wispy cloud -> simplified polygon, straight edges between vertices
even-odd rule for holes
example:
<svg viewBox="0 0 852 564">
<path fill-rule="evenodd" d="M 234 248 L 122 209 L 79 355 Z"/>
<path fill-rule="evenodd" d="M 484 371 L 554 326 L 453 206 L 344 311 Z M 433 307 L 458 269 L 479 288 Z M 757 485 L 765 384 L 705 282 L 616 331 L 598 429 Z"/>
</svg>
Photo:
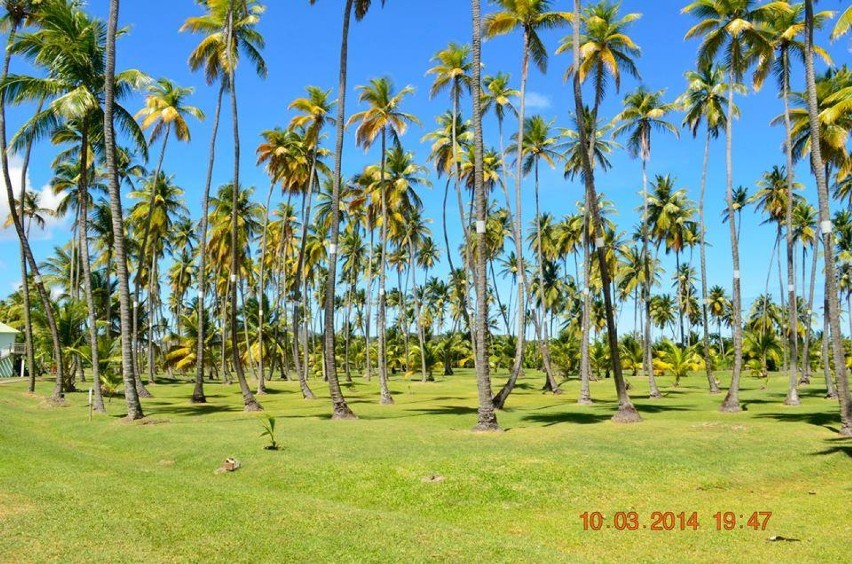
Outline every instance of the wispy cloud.
<svg viewBox="0 0 852 564">
<path fill-rule="evenodd" d="M 60 203 L 62 198 L 54 193 L 48 184 L 36 190 L 32 185 L 29 175 L 27 173 L 26 184 L 28 191 L 34 191 L 37 195 L 40 207 L 55 211 Z M 2 227 L 8 217 L 10 212 L 8 197 L 5 184 L 0 191 L 0 240 L 15 239 L 14 226 Z M 46 216 L 46 223 L 43 229 L 33 225 L 30 237 L 34 240 L 51 240 L 54 235 L 54 228 L 65 225 L 66 219 Z M 22 170 L 22 158 L 14 156 L 10 158 L 9 165 L 13 191 L 17 197 L 20 190 L 20 181 Z"/>
<path fill-rule="evenodd" d="M 549 96 L 537 92 L 531 91 L 526 94 L 525 104 L 528 109 L 543 110 L 551 108 L 552 104 Z"/>
</svg>

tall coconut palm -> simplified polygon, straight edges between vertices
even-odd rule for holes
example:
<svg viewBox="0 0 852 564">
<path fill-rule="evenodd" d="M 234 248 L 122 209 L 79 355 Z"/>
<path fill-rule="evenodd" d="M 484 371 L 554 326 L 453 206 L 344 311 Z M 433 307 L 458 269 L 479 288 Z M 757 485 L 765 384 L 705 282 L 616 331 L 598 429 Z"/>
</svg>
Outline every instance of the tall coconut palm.
<svg viewBox="0 0 852 564">
<path fill-rule="evenodd" d="M 487 15 L 483 25 L 484 38 L 488 39 L 518 30 L 522 31 L 522 50 L 521 77 L 518 108 L 518 131 L 516 139 L 517 155 L 523 153 L 527 82 L 529 74 L 529 64 L 531 59 L 543 74 L 547 70 L 548 54 L 539 34 L 544 30 L 557 28 L 571 21 L 573 17 L 571 12 L 551 11 L 553 1 L 549 0 L 492 0 L 498 7 L 500 11 Z M 523 278 L 519 276 L 517 286 L 517 328 L 515 358 L 510 379 L 495 399 L 495 404 L 500 408 L 511 390 L 512 382 L 517 380 L 523 370 L 523 363 L 525 347 L 526 315 L 526 287 Z M 514 232 L 516 267 L 518 273 L 523 271 L 522 160 L 518 158 L 515 174 L 515 191 Z"/>
<path fill-rule="evenodd" d="M 215 159 L 215 147 L 223 96 L 227 89 L 230 93 L 233 122 L 234 148 L 233 209 L 235 213 L 239 196 L 239 160 L 240 150 L 235 78 L 235 71 L 241 55 L 245 56 L 254 66 L 258 75 L 264 77 L 268 71 L 260 52 L 265 42 L 256 28 L 264 8 L 255 0 L 201 0 L 200 4 L 206 11 L 204 15 L 188 18 L 180 30 L 204 34 L 204 38 L 189 56 L 189 65 L 192 71 L 203 70 L 208 85 L 219 82 L 216 110 L 214 116 L 207 176 L 202 202 L 202 211 L 199 255 L 198 286 L 200 300 L 198 311 L 199 316 L 203 316 L 205 294 L 207 219 L 212 172 Z M 260 406 L 246 383 L 237 345 L 236 315 L 237 301 L 237 284 L 233 283 L 231 293 L 230 326 L 233 358 L 246 410 L 259 410 Z M 198 356 L 195 388 L 192 401 L 198 403 L 206 402 L 203 392 L 205 328 L 203 323 L 199 322 Z M 233 250 L 231 270 L 233 276 L 239 271 L 236 245 Z M 232 230 L 236 230 L 237 218 L 232 216 Z"/>
<path fill-rule="evenodd" d="M 378 313 L 380 390 L 382 404 L 392 404 L 393 399 L 387 386 L 386 288 L 385 287 L 388 233 L 388 212 L 385 182 L 385 176 L 387 157 L 387 138 L 389 134 L 395 143 L 399 145 L 399 137 L 406 132 L 409 124 L 420 124 L 419 120 L 413 115 L 401 111 L 400 107 L 405 98 L 414 92 L 413 87 L 407 86 L 396 93 L 392 82 L 388 77 L 371 79 L 370 85 L 357 87 L 360 91 L 359 102 L 368 104 L 369 108 L 352 115 L 349 120 L 349 124 L 359 123 L 356 132 L 356 141 L 359 146 L 369 149 L 377 139 L 381 138 L 381 158 L 379 184 L 381 192 L 381 253 L 379 266 Z"/>
<path fill-rule="evenodd" d="M 156 183 L 160 177 L 169 139 L 173 131 L 177 140 L 189 143 L 191 136 L 187 118 L 192 117 L 203 121 L 205 115 L 199 108 L 185 104 L 185 99 L 195 91 L 191 88 L 183 88 L 165 77 L 149 85 L 144 108 L 137 112 L 136 119 L 142 119 L 141 128 L 151 130 L 148 139 L 149 146 L 162 139 L 160 154 L 152 177 Z M 139 255 L 145 257 L 149 242 L 150 228 L 152 217 L 148 216 L 144 223 Z M 137 276 L 134 291 L 134 303 L 140 303 L 141 277 Z M 138 336 L 138 328 L 134 324 L 133 331 L 134 352 L 137 350 Z M 153 213 L 156 206 L 149 202 L 148 212 Z M 150 297 L 151 289 L 149 277 L 148 293 Z M 134 364 L 134 368 L 138 367 L 138 359 Z M 151 190 L 151 196 L 156 193 Z"/>
<path fill-rule="evenodd" d="M 116 36 L 119 12 L 119 0 L 111 0 L 106 39 L 104 101 L 103 107 L 105 156 L 108 179 L 116 262 L 118 266 L 118 279 L 120 312 L 122 371 L 125 395 L 128 406 L 128 419 L 133 420 L 144 418 L 141 404 L 136 391 L 131 340 L 131 297 L 125 249 L 125 233 L 121 202 L 121 196 L 116 164 L 116 142 L 114 124 L 116 106 L 115 101 L 115 76 Z"/>
<path fill-rule="evenodd" d="M 325 285 L 324 316 L 325 331 L 323 345 L 326 378 L 329 383 L 333 408 L 332 419 L 351 419 L 355 418 L 340 389 L 337 375 L 335 353 L 334 308 L 339 230 L 339 218 L 337 214 L 332 214 L 329 245 L 330 259 Z M 340 209 L 341 193 L 342 164 L 346 118 L 345 107 L 348 73 L 348 45 L 351 17 L 354 11 L 356 21 L 361 21 L 368 12 L 373 0 L 345 0 L 341 38 L 334 160 L 332 175 L 332 209 L 336 210 Z M 317 0 L 310 0 L 312 6 Z M 383 6 L 386 0 L 380 0 Z"/>
<path fill-rule="evenodd" d="M 852 6 L 849 6 L 841 13 L 836 22 L 831 35 L 831 40 L 833 41 L 846 34 L 852 26 Z"/>
<path fill-rule="evenodd" d="M 775 49 L 761 61 L 758 82 L 771 70 L 777 79 L 784 108 L 786 175 L 787 194 L 785 212 L 788 301 L 788 347 L 791 356 L 789 366 L 789 389 L 785 404 L 790 405 L 799 405 L 797 371 L 797 333 L 792 329 L 798 325 L 797 300 L 795 284 L 794 257 L 793 210 L 794 171 L 793 166 L 792 127 L 790 112 L 790 83 L 792 68 L 790 59 L 792 54 L 803 59 L 805 47 L 802 37 L 805 29 L 804 12 L 804 4 L 795 4 L 787 11 L 772 19 L 769 24 Z M 814 15 L 815 25 L 820 26 L 833 15 L 829 12 L 822 12 Z M 825 50 L 814 48 L 830 66 L 831 60 Z"/>
<path fill-rule="evenodd" d="M 487 196 L 485 188 L 483 159 L 484 151 L 482 124 L 482 86 L 481 77 L 482 59 L 481 55 L 482 39 L 482 24 L 480 0 L 472 0 L 472 16 L 473 82 L 472 94 L 473 102 L 474 150 L 474 165 L 475 169 L 474 192 L 477 242 L 476 263 L 474 270 L 477 301 L 476 330 L 476 374 L 479 404 L 477 424 L 474 429 L 478 431 L 495 431 L 499 429 L 492 399 L 490 376 L 489 356 L 487 350 L 487 337 L 488 313 L 487 294 L 488 290 L 486 270 L 487 259 L 486 222 Z"/>
<path fill-rule="evenodd" d="M 726 188 L 729 216 L 734 217 L 733 184 L 733 133 L 735 84 L 739 84 L 754 62 L 772 51 L 772 37 L 764 24 L 790 8 L 786 1 L 772 1 L 757 7 L 755 0 L 696 0 L 685 7 L 681 12 L 691 14 L 701 20 L 686 33 L 685 39 L 701 37 L 702 41 L 698 53 L 699 64 L 708 64 L 720 57 L 728 77 L 728 98 L 726 127 Z M 732 315 L 734 350 L 734 360 L 731 384 L 721 407 L 722 411 L 733 412 L 740 411 L 739 388 L 742 365 L 742 324 L 741 277 L 738 236 L 732 220 L 729 225 L 731 243 L 733 270 Z"/>
<path fill-rule="evenodd" d="M 852 398 L 849 387 L 843 344 L 841 336 L 837 283 L 835 275 L 834 254 L 828 185 L 822 155 L 821 142 L 811 143 L 811 155 L 812 171 L 816 177 L 818 194 L 820 220 L 824 251 L 825 273 L 825 290 L 831 335 L 833 358 L 834 358 L 842 426 L 839 433 L 844 436 L 852 436 Z M 810 130 L 815 133 L 820 131 L 819 109 L 814 66 L 814 40 L 815 20 L 813 0 L 805 0 L 806 45 L 805 52 L 806 87 Z"/>
<path fill-rule="evenodd" d="M 638 422 L 642 420 L 629 398 L 625 382 L 623 378 L 618 338 L 610 285 L 611 281 L 598 195 L 596 191 L 592 158 L 594 146 L 588 138 L 584 120 L 584 107 L 581 82 L 579 73 L 574 73 L 573 88 L 575 111 L 577 118 L 581 160 L 586 202 L 590 203 L 587 212 L 590 225 L 594 231 L 598 260 L 603 292 L 610 360 L 619 403 L 618 411 L 613 417 L 614 421 L 624 423 Z M 574 0 L 573 27 L 573 45 L 574 68 L 580 68 L 582 64 L 582 54 L 580 46 L 580 0 Z"/>
<path fill-rule="evenodd" d="M 645 306 L 644 338 L 643 343 L 645 353 L 643 367 L 649 382 L 651 399 L 663 397 L 657 387 L 653 371 L 651 354 L 650 307 L 650 287 L 651 283 L 649 253 L 649 220 L 647 167 L 651 157 L 651 135 L 654 131 L 678 134 L 676 127 L 664 118 L 676 108 L 674 104 L 663 102 L 664 91 L 652 92 L 643 87 L 639 87 L 624 99 L 624 110 L 614 119 L 619 124 L 614 131 L 614 135 L 628 135 L 627 147 L 632 156 L 641 158 L 642 165 L 642 187 L 643 201 L 642 224 L 642 251 L 645 256 L 646 273 L 644 278 L 643 299 Z"/>
<path fill-rule="evenodd" d="M 720 393 L 718 384 L 713 374 L 713 365 L 710 352 L 708 310 L 708 291 L 706 257 L 706 226 L 704 209 L 711 141 L 717 138 L 724 128 L 727 117 L 725 106 L 726 92 L 729 86 L 726 80 L 724 69 L 710 62 L 699 65 L 698 70 L 686 72 L 687 88 L 676 103 L 686 114 L 683 121 L 683 126 L 689 128 L 693 138 L 697 138 L 702 122 L 705 127 L 705 140 L 699 199 L 698 203 L 702 315 L 702 338 L 704 365 L 711 393 Z M 740 85 L 734 85 L 741 93 L 745 93 L 745 88 Z M 739 107 L 734 107 L 734 117 L 739 117 Z"/>
</svg>

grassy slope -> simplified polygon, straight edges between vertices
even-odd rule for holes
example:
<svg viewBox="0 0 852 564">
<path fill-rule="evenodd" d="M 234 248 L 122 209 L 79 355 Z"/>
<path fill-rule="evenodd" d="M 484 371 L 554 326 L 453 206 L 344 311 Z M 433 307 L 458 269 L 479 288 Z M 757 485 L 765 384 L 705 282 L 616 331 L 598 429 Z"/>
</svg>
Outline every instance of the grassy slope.
<svg viewBox="0 0 852 564">
<path fill-rule="evenodd" d="M 0 560 L 196 561 L 221 560 L 381 561 L 405 560 L 504 561 L 660 560 L 671 561 L 844 561 L 852 528 L 848 519 L 852 487 L 849 477 L 852 444 L 834 439 L 837 404 L 821 398 L 817 384 L 804 391 L 802 408 L 785 408 L 782 378 L 776 378 L 767 392 L 749 378 L 742 396 L 749 411 L 732 415 L 715 411 L 721 397 L 706 394 L 701 377 L 690 378 L 677 390 L 664 378 L 665 400 L 636 399 L 645 421 L 639 426 L 617 426 L 607 420 L 614 407 L 611 380 L 593 383 L 594 407 L 576 407 L 577 382 L 566 383 L 564 396 L 544 396 L 537 391 L 539 380 L 526 379 L 499 418 L 507 433 L 483 436 L 468 432 L 475 420 L 475 385 L 469 373 L 429 385 L 393 380 L 396 406 L 377 406 L 377 384 L 359 382 L 346 390 L 359 422 L 329 422 L 324 384 L 311 382 L 323 400 L 303 402 L 294 383 L 272 382 L 273 393 L 261 399 L 269 414 L 276 415 L 283 451 L 263 451 L 256 416 L 241 413 L 237 387 L 208 386 L 210 405 L 190 406 L 188 384 L 152 386 L 155 398 L 144 402 L 147 415 L 161 424 L 138 425 L 120 422 L 122 399 L 111 400 L 110 415 L 88 422 L 84 394 L 71 394 L 69 408 L 51 408 L 25 393 L 24 383 L 0 384 Z M 615 512 L 637 510 L 646 524 L 652 511 L 697 511 L 702 522 L 699 531 L 583 531 L 579 515 L 585 511 Z M 718 511 L 774 511 L 767 531 L 716 531 L 712 514 Z M 233 474 L 212 473 L 227 455 L 237 457 L 244 467 Z M 634 377 L 632 395 L 640 399 L 647 388 Z M 798 538 L 802 542 L 766 542 L 771 535 Z M 436 474 L 444 480 L 423 481 Z"/>
</svg>

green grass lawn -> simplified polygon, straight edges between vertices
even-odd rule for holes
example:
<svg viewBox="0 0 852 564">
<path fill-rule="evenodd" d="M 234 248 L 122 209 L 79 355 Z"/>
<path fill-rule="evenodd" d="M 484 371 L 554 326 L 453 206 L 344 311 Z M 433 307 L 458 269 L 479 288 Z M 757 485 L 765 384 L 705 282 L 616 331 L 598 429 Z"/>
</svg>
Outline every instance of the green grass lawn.
<svg viewBox="0 0 852 564">
<path fill-rule="evenodd" d="M 612 380 L 592 383 L 593 407 L 576 406 L 578 382 L 565 383 L 563 396 L 541 395 L 539 378 L 526 378 L 498 417 L 504 434 L 474 434 L 476 391 L 471 373 L 467 372 L 432 384 L 392 380 L 396 406 L 379 406 L 377 382 L 359 382 L 344 389 L 360 421 L 331 422 L 324 383 L 310 382 L 320 400 L 302 401 L 295 383 L 274 381 L 261 402 L 276 420 L 283 451 L 265 451 L 258 416 L 243 413 L 237 387 L 209 384 L 207 406 L 189 405 L 190 384 L 152 385 L 153 398 L 143 403 L 151 425 L 123 423 L 123 397 L 108 403 L 109 415 L 88 420 L 85 393 L 70 394 L 68 408 L 47 407 L 44 400 L 52 385 L 40 382 L 37 397 L 27 396 L 24 382 L 0 383 L 0 561 L 429 561 L 834 561 L 848 561 L 852 524 L 848 518 L 852 491 L 852 442 L 836 438 L 838 404 L 822 398 L 818 382 L 802 390 L 802 407 L 784 407 L 784 379 L 776 375 L 767 391 L 748 377 L 742 396 L 747 412 L 723 415 L 716 410 L 722 397 L 706 394 L 704 377 L 690 377 L 678 389 L 662 378 L 663 400 L 649 401 L 641 378 L 632 378 L 632 394 L 645 422 L 623 427 L 608 421 L 615 407 Z M 580 513 L 602 512 L 610 524 L 616 511 L 635 511 L 646 525 L 653 511 L 698 512 L 699 530 L 583 531 Z M 772 511 L 767 530 L 717 531 L 713 514 L 719 510 L 748 515 L 755 511 Z M 235 473 L 213 473 L 228 455 L 242 461 Z M 768 542 L 774 534 L 800 541 Z"/>
</svg>

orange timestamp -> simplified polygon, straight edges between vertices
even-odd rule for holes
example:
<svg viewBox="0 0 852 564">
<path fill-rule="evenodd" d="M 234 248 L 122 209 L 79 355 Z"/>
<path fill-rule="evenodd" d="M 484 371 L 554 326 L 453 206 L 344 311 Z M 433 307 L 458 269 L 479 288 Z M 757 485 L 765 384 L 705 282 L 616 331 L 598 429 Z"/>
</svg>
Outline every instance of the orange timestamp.
<svg viewBox="0 0 852 564">
<path fill-rule="evenodd" d="M 701 526 L 698 512 L 653 511 L 650 516 L 645 517 L 634 511 L 622 512 L 616 512 L 610 517 L 596 511 L 583 513 L 579 516 L 582 521 L 583 530 L 598 531 L 608 529 L 623 531 L 649 530 L 653 531 L 698 530 Z M 713 514 L 713 523 L 717 531 L 729 531 L 738 529 L 765 530 L 773 513 L 768 511 L 758 511 L 750 513 L 739 513 L 731 511 L 720 511 Z"/>
</svg>

